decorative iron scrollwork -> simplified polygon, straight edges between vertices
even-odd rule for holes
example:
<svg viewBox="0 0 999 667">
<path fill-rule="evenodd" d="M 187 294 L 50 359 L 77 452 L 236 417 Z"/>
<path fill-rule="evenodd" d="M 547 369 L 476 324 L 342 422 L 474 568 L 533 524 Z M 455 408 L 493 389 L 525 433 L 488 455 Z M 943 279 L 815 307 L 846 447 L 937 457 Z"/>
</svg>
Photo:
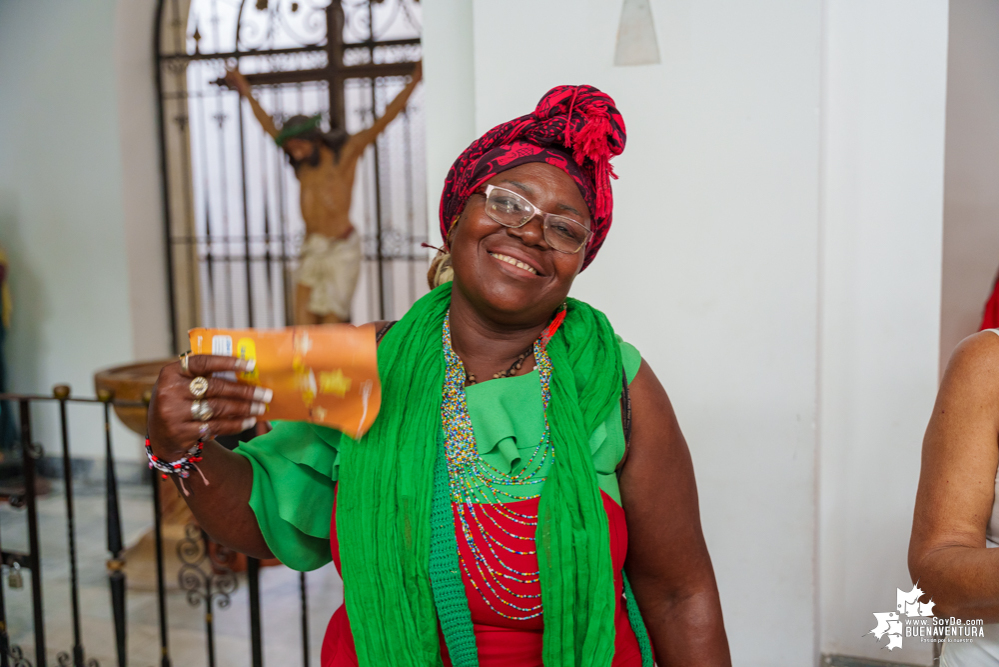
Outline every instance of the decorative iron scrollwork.
<svg viewBox="0 0 999 667">
<path fill-rule="evenodd" d="M 18 645 L 14 645 L 9 648 L 8 655 L 12 659 L 11 667 L 33 667 L 31 662 L 26 658 L 24 657 L 23 650 Z"/>
<path fill-rule="evenodd" d="M 366 0 L 341 0 L 344 14 L 344 42 L 349 43 L 357 43 L 369 40 L 396 39 L 402 37 L 418 36 L 422 31 L 415 0 L 386 0 L 370 3 Z"/>
<path fill-rule="evenodd" d="M 238 23 L 238 42 L 237 46 L 240 51 L 251 51 L 279 47 L 296 46 L 300 47 L 324 45 L 326 36 L 326 12 L 329 2 L 310 2 L 279 0 L 275 2 L 257 2 L 252 9 L 244 4 Z"/>
<path fill-rule="evenodd" d="M 57 654 L 56 659 L 57 667 L 73 667 L 73 658 L 66 652 L 64 651 Z M 86 661 L 86 667 L 100 667 L 99 663 L 96 659 L 92 658 Z"/>
<path fill-rule="evenodd" d="M 186 593 L 188 603 L 195 608 L 205 601 L 206 611 L 210 614 L 213 604 L 224 610 L 230 603 L 230 596 L 238 586 L 238 580 L 231 567 L 235 554 L 232 550 L 209 541 L 208 537 L 200 527 L 194 524 L 188 524 L 185 528 L 185 538 L 177 543 L 177 552 L 182 564 L 179 574 L 179 585 Z"/>
</svg>

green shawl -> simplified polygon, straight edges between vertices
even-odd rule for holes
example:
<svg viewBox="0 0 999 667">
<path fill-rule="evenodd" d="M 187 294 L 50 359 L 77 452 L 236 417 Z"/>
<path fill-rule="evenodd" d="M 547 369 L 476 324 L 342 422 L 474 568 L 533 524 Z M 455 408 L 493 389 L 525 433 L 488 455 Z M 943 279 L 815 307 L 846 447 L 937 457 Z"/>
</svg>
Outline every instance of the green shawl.
<svg viewBox="0 0 999 667">
<path fill-rule="evenodd" d="M 381 341 L 378 358 L 382 389 L 382 411 L 369 432 L 358 441 L 343 436 L 336 517 L 347 610 L 360 664 L 422 667 L 441 664 L 437 620 L 429 573 L 432 487 L 441 422 L 440 409 L 445 367 L 441 338 L 443 321 L 451 300 L 451 282 L 422 297 Z M 567 317 L 547 349 L 553 365 L 549 418 L 555 463 L 541 493 L 536 537 L 544 611 L 543 660 L 546 667 L 586 665 L 609 666 L 613 658 L 615 594 L 607 522 L 587 442 L 590 433 L 603 421 L 620 398 L 622 371 L 620 348 L 606 316 L 584 303 L 569 298 Z"/>
</svg>

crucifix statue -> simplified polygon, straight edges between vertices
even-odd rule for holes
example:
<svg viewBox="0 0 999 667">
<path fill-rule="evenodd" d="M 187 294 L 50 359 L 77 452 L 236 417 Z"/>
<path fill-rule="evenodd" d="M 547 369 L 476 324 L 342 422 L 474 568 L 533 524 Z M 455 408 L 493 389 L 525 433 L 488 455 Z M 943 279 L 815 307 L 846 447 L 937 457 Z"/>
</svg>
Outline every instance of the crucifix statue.
<svg viewBox="0 0 999 667">
<path fill-rule="evenodd" d="M 412 71 L 411 80 L 370 127 L 352 135 L 338 126 L 325 133 L 320 130 L 320 116 L 292 116 L 279 127 L 252 94 L 250 82 L 235 68 L 227 72 L 225 82 L 249 102 L 255 117 L 262 127 L 286 153 L 300 183 L 301 211 L 307 235 L 301 249 L 294 293 L 294 324 L 336 323 L 349 321 L 351 303 L 358 279 L 362 257 L 361 241 L 349 218 L 356 167 L 366 149 L 404 108 L 421 78 L 421 63 L 416 63 Z"/>
</svg>

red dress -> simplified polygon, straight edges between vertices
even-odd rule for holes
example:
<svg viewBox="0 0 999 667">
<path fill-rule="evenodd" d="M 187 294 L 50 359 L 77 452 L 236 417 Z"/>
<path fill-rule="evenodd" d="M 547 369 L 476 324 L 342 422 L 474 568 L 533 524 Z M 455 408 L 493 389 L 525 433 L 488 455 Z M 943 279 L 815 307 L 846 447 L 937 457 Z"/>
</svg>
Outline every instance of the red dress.
<svg viewBox="0 0 999 667">
<path fill-rule="evenodd" d="M 512 620 L 497 614 L 484 600 L 464 571 L 462 577 L 474 627 L 480 667 L 542 667 L 543 616 L 524 621 Z M 617 601 L 615 616 L 615 651 L 613 667 L 641 667 L 641 656 L 637 641 L 628 619 L 623 594 L 622 570 L 627 552 L 628 538 L 624 511 L 610 496 L 601 492 L 610 530 L 610 545 Z M 345 604 L 332 615 L 324 640 L 321 655 L 321 667 L 357 667 L 358 661 Z M 522 571 L 537 571 L 537 555 L 522 554 L 504 558 L 510 565 Z M 521 514 L 537 515 L 539 497 L 505 504 L 505 508 Z M 335 503 L 331 531 L 331 552 L 339 573 L 341 566 L 336 527 Z M 521 595 L 539 595 L 540 583 L 517 585 L 515 592 Z M 469 563 L 470 548 L 459 538 L 459 550 L 464 561 Z M 446 667 L 451 665 L 444 642 L 441 637 L 441 653 Z M 478 580 L 478 590 L 486 589 L 483 582 Z M 494 515 L 502 526 L 502 515 Z M 512 547 L 524 547 L 503 542 Z M 479 577 L 472 568 L 472 576 Z"/>
</svg>

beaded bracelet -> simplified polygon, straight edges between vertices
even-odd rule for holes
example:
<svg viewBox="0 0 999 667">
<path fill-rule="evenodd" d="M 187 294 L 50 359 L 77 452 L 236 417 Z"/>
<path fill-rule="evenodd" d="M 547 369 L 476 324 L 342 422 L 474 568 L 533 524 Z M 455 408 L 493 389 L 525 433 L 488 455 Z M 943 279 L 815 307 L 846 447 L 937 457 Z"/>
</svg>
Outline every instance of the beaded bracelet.
<svg viewBox="0 0 999 667">
<path fill-rule="evenodd" d="M 183 480 L 188 478 L 193 470 L 197 471 L 206 485 L 210 484 L 196 464 L 203 459 L 202 455 L 204 443 L 201 439 L 188 451 L 187 455 L 173 462 L 165 462 L 159 459 L 152 451 L 150 440 L 147 436 L 145 440 L 145 448 L 150 469 L 158 470 L 161 474 L 162 479 L 166 479 L 169 474 L 179 475 L 181 487 L 185 495 L 191 495 L 184 485 Z"/>
</svg>

